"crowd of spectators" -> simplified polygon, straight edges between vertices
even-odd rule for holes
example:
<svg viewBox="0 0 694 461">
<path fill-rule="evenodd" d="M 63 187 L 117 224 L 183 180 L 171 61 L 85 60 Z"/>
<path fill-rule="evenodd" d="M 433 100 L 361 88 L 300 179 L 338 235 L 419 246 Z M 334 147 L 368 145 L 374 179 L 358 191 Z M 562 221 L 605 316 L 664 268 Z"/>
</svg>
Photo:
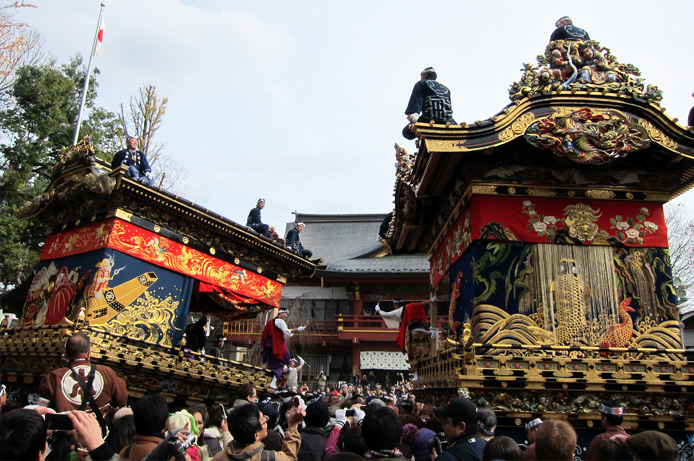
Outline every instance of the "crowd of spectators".
<svg viewBox="0 0 694 461">
<path fill-rule="evenodd" d="M 572 460 L 577 452 L 577 433 L 566 420 L 534 418 L 525 424 L 527 439 L 520 445 L 501 429 L 497 433 L 497 417 L 492 408 L 479 408 L 468 398 L 452 397 L 436 405 L 419 403 L 403 382 L 385 391 L 379 384 L 346 383 L 310 392 L 308 386 L 291 386 L 261 401 L 253 383 L 241 384 L 230 409 L 218 404 L 211 408 L 200 402 L 185 408 L 171 408 L 166 398 L 158 393 L 149 393 L 137 399 L 131 407 L 124 406 L 128 396 L 126 384 L 107 367 L 91 363 L 90 337 L 79 333 L 68 339 L 66 346 L 66 366 L 53 371 L 42 380 L 38 404 L 6 411 L 7 387 L 0 385 L 0 460 L 73 460 L 89 458 L 94 461 L 138 460 L 217 461 L 344 461 L 388 458 L 413 461 Z M 677 460 L 680 448 L 671 437 L 659 431 L 644 431 L 630 436 L 623 427 L 623 407 L 601 405 L 601 423 L 606 432 L 595 436 L 581 458 L 587 460 Z"/>
<path fill-rule="evenodd" d="M 415 461 L 572 460 L 577 453 L 577 434 L 569 422 L 559 419 L 533 419 L 526 423 L 527 438 L 520 444 L 501 429 L 497 430 L 496 413 L 489 408 L 478 408 L 470 399 L 453 398 L 438 405 L 419 403 L 402 385 L 399 392 L 363 391 L 359 386 L 347 384 L 313 393 L 287 389 L 261 401 L 253 384 L 243 384 L 230 408 L 198 404 L 173 412 L 165 398 L 155 393 L 142 396 L 132 406 L 112 411 L 106 416 L 107 436 L 91 413 L 75 410 L 66 413 L 73 427 L 70 431 L 53 431 L 45 415 L 54 411 L 46 407 L 32 407 L 5 412 L 0 417 L 0 460 L 43 459 L 68 460 L 72 449 L 94 460 L 123 460 L 238 461 L 344 461 L 390 458 Z M 667 434 L 655 431 L 645 431 L 631 436 L 607 437 L 601 433 L 590 447 L 590 458 L 604 460 L 677 460 L 678 446 Z M 617 433 L 622 420 L 610 414 L 611 408 L 603 407 L 605 434 Z"/>
</svg>

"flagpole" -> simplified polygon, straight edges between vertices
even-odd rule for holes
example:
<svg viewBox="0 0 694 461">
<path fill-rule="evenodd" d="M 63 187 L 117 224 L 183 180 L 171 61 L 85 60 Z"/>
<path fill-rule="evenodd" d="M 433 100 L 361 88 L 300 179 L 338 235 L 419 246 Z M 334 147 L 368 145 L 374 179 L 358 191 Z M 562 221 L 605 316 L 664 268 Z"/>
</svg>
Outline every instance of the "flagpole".
<svg viewBox="0 0 694 461">
<path fill-rule="evenodd" d="M 102 27 L 105 4 L 101 2 L 101 8 L 99 18 L 91 52 L 88 65 L 88 69 L 83 90 L 76 128 L 73 141 L 73 146 L 77 144 L 81 125 L 84 106 L 86 101 L 86 97 L 92 70 L 93 59 L 96 52 L 98 41 L 99 43 L 99 33 Z"/>
</svg>

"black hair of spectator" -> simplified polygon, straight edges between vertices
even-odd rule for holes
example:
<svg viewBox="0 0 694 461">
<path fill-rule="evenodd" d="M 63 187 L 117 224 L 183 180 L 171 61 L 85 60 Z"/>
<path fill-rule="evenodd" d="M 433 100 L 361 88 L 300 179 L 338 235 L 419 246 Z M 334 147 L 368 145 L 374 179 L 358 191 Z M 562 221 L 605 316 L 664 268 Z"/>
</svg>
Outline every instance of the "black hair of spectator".
<svg viewBox="0 0 694 461">
<path fill-rule="evenodd" d="M 237 399 L 243 400 L 247 400 L 248 396 L 253 394 L 253 389 L 254 391 L 255 387 L 253 383 L 244 383 L 238 388 L 237 395 Z"/>
<path fill-rule="evenodd" d="M 282 404 L 279 410 L 279 416 L 278 423 L 285 431 L 288 427 L 288 424 L 286 420 L 286 413 L 294 407 L 293 398 Z"/>
<path fill-rule="evenodd" d="M 330 415 L 329 410 L 324 404 L 319 401 L 317 401 L 310 404 L 306 407 L 306 414 L 304 420 L 306 426 L 316 427 L 324 429 L 330 419 Z"/>
<path fill-rule="evenodd" d="M 232 410 L 229 416 L 228 421 L 229 431 L 235 441 L 244 446 L 251 444 L 255 441 L 255 434 L 262 430 L 262 424 L 260 421 L 260 412 L 255 404 L 249 403 L 237 407 Z"/>
<path fill-rule="evenodd" d="M 28 409 L 17 409 L 0 415 L 0 460 L 35 460 L 39 459 L 39 454 L 45 451 L 46 447 L 47 429 L 47 425 L 44 419 L 38 412 Z"/>
<path fill-rule="evenodd" d="M 367 449 L 375 451 L 384 450 L 392 450 L 396 448 L 400 442 L 402 434 L 402 426 L 399 418 L 395 411 L 386 406 L 375 409 L 371 414 L 367 414 L 362 422 L 362 433 Z"/>
<path fill-rule="evenodd" d="M 129 445 L 132 445 L 135 433 L 134 415 L 127 415 L 113 421 L 110 425 L 109 433 L 106 441 L 115 453 L 119 453 L 124 448 Z"/>
<path fill-rule="evenodd" d="M 602 416 L 604 416 L 611 427 L 612 426 L 620 426 L 623 422 L 623 415 L 614 415 L 603 413 Z"/>
<path fill-rule="evenodd" d="M 340 407 L 340 409 L 350 409 L 357 401 L 352 399 L 348 399 L 346 398 L 341 402 Z"/>
<path fill-rule="evenodd" d="M 159 435 L 164 431 L 168 418 L 168 404 L 165 398 L 161 394 L 153 393 L 144 396 L 137 401 L 132 407 L 136 434 L 140 435 L 153 436 Z"/>
<path fill-rule="evenodd" d="M 421 429 L 424 425 L 424 421 L 420 418 L 412 414 L 406 413 L 404 414 L 400 414 L 399 416 L 403 427 L 407 424 L 411 424 L 415 425 L 418 429 Z"/>
<path fill-rule="evenodd" d="M 614 455 L 618 444 L 610 439 L 602 439 L 597 441 L 593 449 L 597 459 L 612 460 Z"/>
<path fill-rule="evenodd" d="M 502 459 L 506 461 L 521 461 L 525 458 L 523 452 L 517 443 L 512 438 L 505 436 L 499 436 L 487 441 L 483 453 L 483 461 L 489 461 L 497 459 Z"/>
<path fill-rule="evenodd" d="M 78 333 L 73 335 L 67 340 L 66 345 L 66 355 L 69 359 L 78 357 L 82 355 L 86 355 L 90 351 L 91 345 L 90 337 L 83 333 Z"/>
<path fill-rule="evenodd" d="M 222 406 L 218 406 L 217 408 L 213 409 L 212 410 L 209 414 L 209 426 L 212 427 L 220 427 L 222 419 Z M 207 422 L 206 425 L 207 427 Z"/>
<path fill-rule="evenodd" d="M 443 427 L 441 419 L 435 416 L 432 416 L 424 425 L 425 428 L 429 429 L 438 434 L 443 432 Z"/>
<path fill-rule="evenodd" d="M 338 440 L 338 445 L 341 453 L 347 452 L 356 454 L 360 456 L 363 456 L 366 450 L 366 445 L 363 436 L 361 426 L 354 424 L 356 425 L 345 426 L 340 433 Z"/>
<path fill-rule="evenodd" d="M 209 415 L 207 407 L 203 403 L 199 403 L 189 407 L 187 411 L 192 415 L 197 412 L 201 414 L 203 419 L 204 426 L 207 427 L 209 422 Z"/>
</svg>

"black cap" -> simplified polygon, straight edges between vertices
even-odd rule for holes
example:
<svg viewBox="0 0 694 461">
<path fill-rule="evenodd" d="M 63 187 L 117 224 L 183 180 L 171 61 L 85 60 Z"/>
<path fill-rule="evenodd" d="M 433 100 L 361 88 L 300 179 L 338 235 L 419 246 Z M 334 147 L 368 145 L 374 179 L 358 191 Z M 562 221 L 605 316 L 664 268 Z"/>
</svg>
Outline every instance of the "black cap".
<svg viewBox="0 0 694 461">
<path fill-rule="evenodd" d="M 268 424 L 270 426 L 274 426 L 276 424 L 279 417 L 279 413 L 276 407 L 270 403 L 266 403 L 262 409 L 262 413 L 269 419 Z"/>
<path fill-rule="evenodd" d="M 450 403 L 445 406 L 436 408 L 433 410 L 435 415 L 441 419 L 450 418 L 464 422 L 467 424 L 476 424 L 478 419 L 477 414 L 477 407 L 471 400 L 464 398 L 457 398 L 450 401 Z"/>
<path fill-rule="evenodd" d="M 310 426 L 324 428 L 330 420 L 330 415 L 328 407 L 320 401 L 316 401 L 309 404 L 306 408 L 306 415 L 304 419 L 307 426 Z"/>
</svg>

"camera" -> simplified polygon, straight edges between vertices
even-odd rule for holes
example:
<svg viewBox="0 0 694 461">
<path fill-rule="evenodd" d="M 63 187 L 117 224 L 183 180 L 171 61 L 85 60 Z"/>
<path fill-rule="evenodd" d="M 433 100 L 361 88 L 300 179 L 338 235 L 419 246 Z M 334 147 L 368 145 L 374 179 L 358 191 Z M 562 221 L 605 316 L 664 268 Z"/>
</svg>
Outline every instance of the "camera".
<svg viewBox="0 0 694 461">
<path fill-rule="evenodd" d="M 185 442 L 182 443 L 182 448 L 183 446 L 184 451 L 188 449 L 194 442 L 195 444 L 196 439 L 195 435 L 191 433 L 186 438 Z"/>
<path fill-rule="evenodd" d="M 62 414 L 58 413 L 56 414 L 46 414 L 45 418 L 48 430 L 65 431 L 70 431 L 74 429 L 72 422 L 69 418 L 67 414 Z"/>
<path fill-rule="evenodd" d="M 437 455 L 439 455 L 448 448 L 448 443 L 443 433 L 436 433 L 433 439 L 429 442 L 428 447 L 429 450 L 435 450 Z"/>
<path fill-rule="evenodd" d="M 353 409 L 347 409 L 345 414 L 347 417 L 351 417 L 355 416 L 355 410 Z"/>
</svg>

